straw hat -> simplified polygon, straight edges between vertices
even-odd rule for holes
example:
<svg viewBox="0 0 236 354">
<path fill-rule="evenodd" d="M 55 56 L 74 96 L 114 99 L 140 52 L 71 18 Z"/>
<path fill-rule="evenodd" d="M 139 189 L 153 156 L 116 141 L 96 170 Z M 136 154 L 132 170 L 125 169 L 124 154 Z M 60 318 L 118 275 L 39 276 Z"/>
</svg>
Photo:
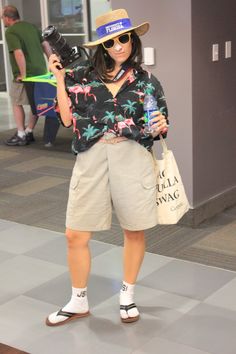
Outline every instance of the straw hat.
<svg viewBox="0 0 236 354">
<path fill-rule="evenodd" d="M 131 21 L 126 10 L 124 9 L 116 9 L 118 10 L 111 11 L 100 16 L 96 18 L 96 31 L 99 39 L 92 42 L 89 42 L 84 44 L 85 47 L 93 47 L 98 45 L 106 41 L 124 33 L 134 30 L 139 36 L 144 35 L 148 31 L 149 27 L 149 23 L 145 22 L 138 26 L 132 26 Z"/>
</svg>

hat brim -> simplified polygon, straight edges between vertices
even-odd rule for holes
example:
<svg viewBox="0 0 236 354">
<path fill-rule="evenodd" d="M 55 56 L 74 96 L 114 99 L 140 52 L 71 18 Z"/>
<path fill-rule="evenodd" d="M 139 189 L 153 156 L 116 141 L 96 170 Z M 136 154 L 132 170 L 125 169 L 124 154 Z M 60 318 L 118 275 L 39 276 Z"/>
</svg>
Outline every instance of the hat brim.
<svg viewBox="0 0 236 354">
<path fill-rule="evenodd" d="M 108 40 L 116 37 L 124 33 L 132 31 L 135 31 L 138 36 L 141 36 L 148 32 L 150 26 L 148 22 L 145 22 L 138 26 L 134 27 L 132 27 L 128 29 L 114 33 L 104 37 L 92 42 L 90 42 L 83 44 L 83 46 L 88 48 L 97 46 L 98 45 L 103 43 Z"/>
</svg>

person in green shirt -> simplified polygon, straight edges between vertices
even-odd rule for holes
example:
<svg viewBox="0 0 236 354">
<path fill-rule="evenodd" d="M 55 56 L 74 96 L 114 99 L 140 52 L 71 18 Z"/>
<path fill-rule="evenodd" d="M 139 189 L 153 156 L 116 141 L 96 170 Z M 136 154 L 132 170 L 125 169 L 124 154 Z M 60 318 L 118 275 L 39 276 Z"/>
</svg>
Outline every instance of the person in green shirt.
<svg viewBox="0 0 236 354">
<path fill-rule="evenodd" d="M 21 20 L 17 8 L 10 5 L 3 8 L 1 17 L 2 17 L 6 30 L 5 35 L 8 48 L 11 67 L 12 68 L 13 80 L 10 91 L 10 95 L 12 103 L 14 116 L 17 128 L 16 134 L 4 142 L 10 146 L 19 146 L 26 145 L 35 140 L 33 134 L 33 130 L 38 120 L 34 99 L 34 83 L 23 83 L 22 80 L 27 77 L 45 74 L 47 71 L 46 63 L 44 57 L 44 52 L 49 57 L 52 52 L 48 43 L 42 39 L 41 33 L 37 27 L 30 23 Z M 29 117 L 27 126 L 25 126 L 25 113 L 23 105 L 31 104 L 31 112 Z"/>
</svg>

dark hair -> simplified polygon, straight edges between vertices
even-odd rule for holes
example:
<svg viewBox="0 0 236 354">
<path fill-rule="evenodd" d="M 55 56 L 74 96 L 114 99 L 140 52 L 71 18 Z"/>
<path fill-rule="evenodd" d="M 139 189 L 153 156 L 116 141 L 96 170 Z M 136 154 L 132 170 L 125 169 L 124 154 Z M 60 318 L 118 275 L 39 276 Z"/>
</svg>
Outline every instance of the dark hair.
<svg viewBox="0 0 236 354">
<path fill-rule="evenodd" d="M 14 20 L 19 20 L 20 18 L 20 16 L 18 11 L 16 7 L 12 5 L 7 5 L 9 6 L 5 6 L 3 10 L 3 15 L 4 17 L 8 17 Z"/>
<path fill-rule="evenodd" d="M 95 69 L 101 78 L 108 79 L 110 78 L 109 73 L 113 71 L 115 66 L 115 62 L 110 56 L 101 43 L 100 45 L 98 45 L 92 59 L 92 64 Z M 131 33 L 131 37 L 132 49 L 131 54 L 125 63 L 129 63 L 129 65 L 138 70 L 142 70 L 141 66 L 142 62 L 142 44 L 140 39 L 138 35 L 133 31 Z"/>
</svg>

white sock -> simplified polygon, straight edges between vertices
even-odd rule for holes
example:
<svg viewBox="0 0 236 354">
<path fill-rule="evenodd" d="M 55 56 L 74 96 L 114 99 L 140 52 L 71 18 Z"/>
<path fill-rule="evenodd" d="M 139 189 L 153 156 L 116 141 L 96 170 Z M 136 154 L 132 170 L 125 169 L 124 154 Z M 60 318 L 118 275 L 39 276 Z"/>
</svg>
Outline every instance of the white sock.
<svg viewBox="0 0 236 354">
<path fill-rule="evenodd" d="M 87 287 L 85 288 L 76 288 L 72 287 L 72 293 L 71 300 L 64 306 L 62 310 L 65 311 L 75 313 L 83 313 L 87 312 L 89 307 L 88 306 L 87 291 Z"/>
<path fill-rule="evenodd" d="M 25 134 L 33 132 L 33 130 L 27 127 L 25 130 Z"/>
<path fill-rule="evenodd" d="M 24 138 L 26 134 L 25 135 L 25 131 L 18 130 L 17 133 L 18 137 L 23 138 Z"/>
<path fill-rule="evenodd" d="M 73 288 L 72 286 L 72 294 L 71 299 L 62 309 L 62 311 L 81 314 L 89 311 L 88 301 L 87 296 L 87 287 L 83 288 Z M 66 317 L 62 315 L 57 315 L 58 311 L 49 315 L 48 318 L 51 323 L 56 323 L 64 321 Z"/>
<path fill-rule="evenodd" d="M 134 284 L 130 284 L 124 281 L 123 282 L 122 288 L 120 291 L 120 305 L 129 305 L 133 303 L 134 303 L 134 289 L 135 285 Z M 130 317 L 135 317 L 139 315 L 139 311 L 138 311 L 137 307 L 135 307 L 130 309 L 127 311 L 122 309 L 121 311 L 120 309 L 120 314 L 123 319 Z"/>
</svg>

